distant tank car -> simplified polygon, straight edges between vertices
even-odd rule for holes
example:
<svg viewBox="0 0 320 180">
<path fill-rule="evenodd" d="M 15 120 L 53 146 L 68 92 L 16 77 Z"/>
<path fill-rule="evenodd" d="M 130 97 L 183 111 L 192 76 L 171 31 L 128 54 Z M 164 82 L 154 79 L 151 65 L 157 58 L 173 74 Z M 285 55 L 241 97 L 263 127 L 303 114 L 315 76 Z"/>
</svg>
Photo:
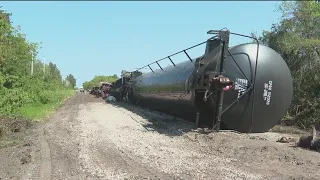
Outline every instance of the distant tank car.
<svg viewBox="0 0 320 180">
<path fill-rule="evenodd" d="M 113 83 L 112 84 L 112 88 L 110 90 L 110 94 L 115 97 L 117 101 L 122 102 L 127 102 L 128 98 L 128 93 L 127 86 L 128 88 L 128 83 L 131 77 L 130 76 L 128 77 L 122 77 L 118 79 L 118 80 Z"/>
<path fill-rule="evenodd" d="M 103 98 L 101 99 L 106 99 L 109 95 L 112 84 L 108 82 L 100 82 L 100 89 L 99 87 L 100 91 L 100 96 Z"/>
<path fill-rule="evenodd" d="M 93 86 L 90 92 L 90 94 L 92 94 L 98 97 L 99 95 L 99 90 L 98 92 L 99 88 L 98 86 L 94 86 L 94 88 Z"/>
</svg>

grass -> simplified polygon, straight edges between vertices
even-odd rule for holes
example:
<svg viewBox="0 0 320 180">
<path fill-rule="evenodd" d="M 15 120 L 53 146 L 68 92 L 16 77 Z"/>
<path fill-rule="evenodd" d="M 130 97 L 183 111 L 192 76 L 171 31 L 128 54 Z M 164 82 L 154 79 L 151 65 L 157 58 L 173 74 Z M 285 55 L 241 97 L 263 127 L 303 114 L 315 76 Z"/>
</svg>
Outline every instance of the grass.
<svg viewBox="0 0 320 180">
<path fill-rule="evenodd" d="M 22 116 L 27 118 L 29 119 L 38 120 L 46 117 L 54 111 L 56 107 L 56 104 L 46 104 L 44 105 L 31 105 L 25 106 L 20 109 L 21 113 Z"/>
<path fill-rule="evenodd" d="M 13 115 L 9 116 L 0 117 L 0 149 L 5 147 L 12 146 L 16 145 L 23 139 L 24 135 L 23 133 L 15 133 L 18 132 L 24 132 L 33 125 L 34 121 L 40 121 L 45 120 L 49 117 L 54 113 L 56 109 L 63 105 L 66 100 L 74 95 L 77 92 L 74 90 L 61 90 L 59 91 L 47 91 L 43 92 L 42 97 L 49 103 L 43 104 L 39 102 L 38 103 L 28 104 L 21 107 L 18 111 L 17 116 Z"/>
<path fill-rule="evenodd" d="M 63 105 L 64 101 L 66 100 L 75 94 L 75 91 L 73 90 L 64 90 L 63 92 L 59 93 L 59 97 L 56 101 L 46 104 L 31 104 L 24 106 L 20 108 L 20 115 L 25 118 L 34 120 L 38 121 L 46 118 L 56 111 L 56 109 Z"/>
<path fill-rule="evenodd" d="M 0 149 L 3 148 L 10 147 L 18 144 L 20 142 L 17 140 L 4 140 L 0 141 Z"/>
<path fill-rule="evenodd" d="M 297 127 L 291 126 L 287 126 L 277 125 L 271 129 L 270 132 L 275 132 L 287 134 L 295 134 L 299 135 L 307 133 L 306 131 L 302 130 Z"/>
<path fill-rule="evenodd" d="M 0 147 L 1 147 L 13 144 L 12 137 L 14 141 L 18 137 L 14 137 L 15 132 L 22 132 L 31 127 L 34 121 L 39 121 L 44 120 L 51 116 L 55 111 L 58 108 L 64 104 L 65 100 L 71 97 L 75 94 L 75 90 L 63 90 L 59 91 L 55 91 L 47 92 L 48 98 L 52 101 L 48 101 L 51 103 L 43 104 L 39 103 L 35 104 L 29 104 L 22 107 L 18 111 L 17 115 L 7 116 L 0 116 Z"/>
</svg>

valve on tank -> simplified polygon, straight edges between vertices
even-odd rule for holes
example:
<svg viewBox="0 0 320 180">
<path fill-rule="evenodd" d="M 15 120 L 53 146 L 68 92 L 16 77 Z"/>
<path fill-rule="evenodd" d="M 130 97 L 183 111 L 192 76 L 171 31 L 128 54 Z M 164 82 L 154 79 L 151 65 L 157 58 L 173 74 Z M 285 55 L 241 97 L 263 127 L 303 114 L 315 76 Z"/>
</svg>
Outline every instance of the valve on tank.
<svg viewBox="0 0 320 180">
<path fill-rule="evenodd" d="M 223 75 L 220 75 L 213 77 L 209 83 L 209 88 L 210 89 L 206 90 L 203 100 L 206 101 L 211 94 L 212 96 L 212 93 L 208 95 L 207 96 L 208 92 L 217 91 L 227 91 L 232 88 L 231 87 L 235 83 L 228 78 L 229 77 L 224 77 Z"/>
<path fill-rule="evenodd" d="M 233 84 L 233 82 L 227 77 L 222 76 L 224 75 L 221 75 L 217 76 L 213 78 L 212 79 L 210 88 L 214 90 L 228 90 Z"/>
</svg>

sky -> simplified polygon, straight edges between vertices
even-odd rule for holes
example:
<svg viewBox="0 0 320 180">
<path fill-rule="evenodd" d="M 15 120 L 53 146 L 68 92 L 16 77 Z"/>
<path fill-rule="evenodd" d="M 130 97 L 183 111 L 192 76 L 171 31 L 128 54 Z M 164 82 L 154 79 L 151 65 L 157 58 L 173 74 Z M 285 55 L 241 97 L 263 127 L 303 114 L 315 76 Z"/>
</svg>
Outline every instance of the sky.
<svg viewBox="0 0 320 180">
<path fill-rule="evenodd" d="M 48 63 L 50 61 L 56 64 L 65 78 L 68 74 L 73 74 L 77 80 L 77 86 L 81 87 L 83 82 L 90 80 L 96 75 L 111 75 L 116 74 L 120 76 L 121 70 L 132 71 L 147 64 L 204 41 L 211 36 L 207 34 L 207 30 L 218 30 L 226 27 L 232 32 L 250 35 L 251 31 L 260 34 L 265 30 L 270 30 L 272 24 L 280 20 L 281 14 L 275 10 L 280 2 L 274 1 L 262 1 L 258 2 L 250 1 L 202 1 L 127 1 L 95 1 L 69 1 L 54 2 L 50 1 L 24 2 L 20 1 L 6 2 L 2 1 L 0 5 L 5 10 L 11 13 L 14 26 L 20 26 L 22 31 L 30 42 L 41 42 L 42 46 L 37 57 Z M 201 46 L 189 51 L 191 58 L 200 56 L 204 53 L 205 47 Z M 230 42 L 231 46 L 241 43 L 251 41 L 247 39 L 231 36 Z M 178 55 L 172 58 L 176 63 L 187 60 L 186 56 Z M 170 62 L 165 60 L 159 64 L 166 67 Z"/>
</svg>

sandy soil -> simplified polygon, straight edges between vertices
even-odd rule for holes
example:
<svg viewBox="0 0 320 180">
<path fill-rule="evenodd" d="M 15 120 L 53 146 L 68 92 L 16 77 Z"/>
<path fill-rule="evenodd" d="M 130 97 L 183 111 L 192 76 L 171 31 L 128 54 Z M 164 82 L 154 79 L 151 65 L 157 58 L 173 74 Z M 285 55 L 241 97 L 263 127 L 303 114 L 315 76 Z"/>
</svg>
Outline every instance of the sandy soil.
<svg viewBox="0 0 320 180">
<path fill-rule="evenodd" d="M 320 153 L 294 147 L 294 143 L 279 143 L 275 141 L 282 136 L 296 138 L 295 136 L 268 132 L 259 134 L 242 134 L 227 132 L 204 134 L 195 131 L 195 127 L 191 124 L 180 121 L 173 121 L 170 117 L 129 105 L 122 104 L 114 105 L 108 104 L 88 94 L 77 94 L 55 113 L 52 118 L 43 123 L 36 124 L 25 132 L 18 132 L 21 138 L 18 143 L 0 149 L 0 179 L 41 179 L 45 180 L 54 179 L 189 179 L 313 179 L 320 179 Z"/>
</svg>

